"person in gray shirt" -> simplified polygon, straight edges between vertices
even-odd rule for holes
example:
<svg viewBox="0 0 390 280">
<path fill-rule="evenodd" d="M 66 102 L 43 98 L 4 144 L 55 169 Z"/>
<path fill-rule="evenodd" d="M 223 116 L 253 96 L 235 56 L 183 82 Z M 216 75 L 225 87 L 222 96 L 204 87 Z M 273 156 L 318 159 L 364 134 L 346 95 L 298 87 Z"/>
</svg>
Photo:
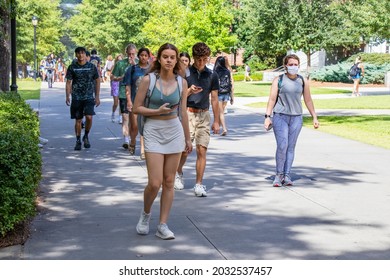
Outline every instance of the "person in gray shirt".
<svg viewBox="0 0 390 280">
<path fill-rule="evenodd" d="M 277 144 L 276 157 L 276 174 L 273 183 L 273 187 L 289 186 L 294 185 L 290 175 L 293 161 L 294 160 L 296 143 L 303 124 L 301 99 L 302 95 L 306 106 L 310 113 L 313 119 L 313 124 L 314 128 L 318 128 L 319 124 L 310 92 L 309 84 L 305 78 L 298 74 L 300 62 L 299 57 L 293 53 L 285 57 L 283 62 L 286 73 L 274 79 L 272 85 L 265 116 L 264 127 L 267 130 L 273 129 Z M 270 118 L 273 110 L 273 118 Z"/>
</svg>

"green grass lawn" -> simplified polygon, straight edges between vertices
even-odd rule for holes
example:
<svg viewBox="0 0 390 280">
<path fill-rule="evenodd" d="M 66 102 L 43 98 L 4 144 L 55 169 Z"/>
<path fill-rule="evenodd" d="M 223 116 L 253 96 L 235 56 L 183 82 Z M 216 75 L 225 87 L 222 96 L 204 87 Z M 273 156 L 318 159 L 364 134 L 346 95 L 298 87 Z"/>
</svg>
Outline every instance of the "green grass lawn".
<svg viewBox="0 0 390 280">
<path fill-rule="evenodd" d="M 385 148 L 390 150 L 390 116 L 319 116 L 320 130 L 324 132 L 365 143 Z M 311 117 L 304 117 L 304 126 L 307 127 L 313 128 Z"/>
<path fill-rule="evenodd" d="M 40 98 L 40 94 L 41 82 L 39 82 L 28 80 L 17 80 L 18 92 L 24 100 L 33 99 L 38 99 Z"/>
<path fill-rule="evenodd" d="M 241 82 L 234 82 L 234 93 L 236 97 L 257 97 L 268 96 L 270 92 L 271 84 L 270 82 L 255 82 L 251 83 Z M 327 88 L 321 87 L 311 87 L 311 93 L 314 94 L 350 94 L 352 90 L 334 89 Z"/>
</svg>

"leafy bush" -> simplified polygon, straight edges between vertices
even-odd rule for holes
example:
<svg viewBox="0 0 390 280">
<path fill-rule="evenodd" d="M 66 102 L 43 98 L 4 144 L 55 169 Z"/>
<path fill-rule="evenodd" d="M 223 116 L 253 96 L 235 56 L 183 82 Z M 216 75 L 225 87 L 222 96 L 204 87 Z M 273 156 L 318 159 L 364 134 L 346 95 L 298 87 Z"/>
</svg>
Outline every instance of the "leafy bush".
<svg viewBox="0 0 390 280">
<path fill-rule="evenodd" d="M 382 53 L 358 53 L 348 58 L 344 61 L 341 62 L 348 62 L 349 64 L 353 64 L 357 56 L 360 56 L 362 59 L 363 63 L 368 64 L 382 65 L 389 64 L 390 62 L 390 54 Z"/>
<path fill-rule="evenodd" d="M 42 164 L 41 157 L 38 146 L 39 125 L 37 115 L 21 98 L 19 94 L 15 93 L 0 93 L 0 100 L 0 187 L 0 238 L 13 229 L 18 224 L 23 222 L 33 215 L 35 211 L 36 189 L 41 178 L 41 168 Z"/>
<path fill-rule="evenodd" d="M 316 71 L 312 72 L 310 76 L 313 80 L 325 82 L 331 82 L 354 83 L 350 79 L 348 73 L 350 68 L 353 64 L 353 62 L 345 62 L 334 65 L 326 66 Z M 381 65 L 363 62 L 364 64 L 365 73 L 364 77 L 361 81 L 362 84 L 384 84 L 384 79 L 385 75 L 390 69 L 390 63 L 383 64 Z"/>
</svg>

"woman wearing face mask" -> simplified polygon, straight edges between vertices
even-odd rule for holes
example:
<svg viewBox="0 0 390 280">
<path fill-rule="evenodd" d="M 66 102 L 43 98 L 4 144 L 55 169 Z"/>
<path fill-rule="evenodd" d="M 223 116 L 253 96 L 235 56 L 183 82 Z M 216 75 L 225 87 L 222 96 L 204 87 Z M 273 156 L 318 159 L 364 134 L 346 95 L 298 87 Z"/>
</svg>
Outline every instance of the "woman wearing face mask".
<svg viewBox="0 0 390 280">
<path fill-rule="evenodd" d="M 285 57 L 283 62 L 286 72 L 282 77 L 276 77 L 273 81 L 267 106 L 265 115 L 264 128 L 268 131 L 272 126 L 277 143 L 276 158 L 276 174 L 273 183 L 273 187 L 292 186 L 293 182 L 291 176 L 291 169 L 294 158 L 296 143 L 303 124 L 302 116 L 303 108 L 302 110 L 301 96 L 303 95 L 304 102 L 313 119 L 313 124 L 314 128 L 318 128 L 319 124 L 312 100 L 308 81 L 298 74 L 300 61 L 298 56 L 294 54 L 290 54 Z M 272 119 L 270 118 L 273 110 Z"/>
</svg>

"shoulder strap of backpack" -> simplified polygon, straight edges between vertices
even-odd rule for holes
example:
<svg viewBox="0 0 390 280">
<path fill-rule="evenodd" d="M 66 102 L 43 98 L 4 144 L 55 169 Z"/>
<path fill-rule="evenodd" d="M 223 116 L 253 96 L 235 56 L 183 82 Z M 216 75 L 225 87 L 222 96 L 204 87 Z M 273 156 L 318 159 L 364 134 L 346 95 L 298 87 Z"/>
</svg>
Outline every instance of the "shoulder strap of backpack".
<svg viewBox="0 0 390 280">
<path fill-rule="evenodd" d="M 182 96 L 183 84 L 183 77 L 179 75 L 176 75 L 176 79 L 178 84 L 179 93 L 180 99 L 179 97 L 179 102 L 178 109 L 177 113 L 180 120 L 181 122 L 181 105 L 180 107 L 181 103 Z"/>
<path fill-rule="evenodd" d="M 304 91 L 305 83 L 303 76 L 302 76 L 298 74 L 297 76 L 302 80 L 302 93 Z"/>
</svg>

